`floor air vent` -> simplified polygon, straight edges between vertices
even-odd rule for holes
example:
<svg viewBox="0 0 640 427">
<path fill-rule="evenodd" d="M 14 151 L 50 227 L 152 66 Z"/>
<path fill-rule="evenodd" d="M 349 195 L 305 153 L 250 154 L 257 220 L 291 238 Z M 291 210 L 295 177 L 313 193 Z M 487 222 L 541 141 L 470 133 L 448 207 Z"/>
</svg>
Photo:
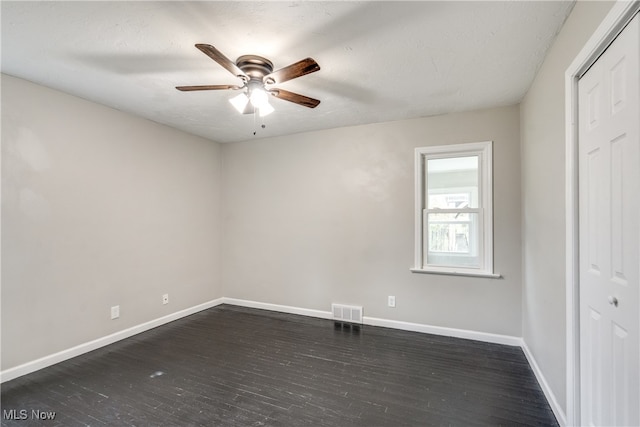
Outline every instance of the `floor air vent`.
<svg viewBox="0 0 640 427">
<path fill-rule="evenodd" d="M 362 306 L 355 306 L 339 304 L 332 304 L 333 320 L 337 321 L 358 323 L 362 323 Z"/>
</svg>

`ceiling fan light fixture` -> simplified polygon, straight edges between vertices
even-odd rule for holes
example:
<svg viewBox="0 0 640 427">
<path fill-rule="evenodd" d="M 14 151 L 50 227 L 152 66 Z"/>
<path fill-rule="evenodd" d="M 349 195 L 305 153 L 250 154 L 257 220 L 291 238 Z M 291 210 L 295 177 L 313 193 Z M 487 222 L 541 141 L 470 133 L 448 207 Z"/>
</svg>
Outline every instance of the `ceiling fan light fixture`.
<svg viewBox="0 0 640 427">
<path fill-rule="evenodd" d="M 250 81 L 248 85 L 249 100 L 252 106 L 258 110 L 260 116 L 263 117 L 267 115 L 272 113 L 274 109 L 270 104 L 268 100 L 269 96 L 263 85 L 261 81 Z"/>
<path fill-rule="evenodd" d="M 229 100 L 229 101 L 239 113 L 243 113 L 246 107 L 249 102 L 249 99 L 245 93 L 240 93 L 240 94 L 230 99 Z"/>
<path fill-rule="evenodd" d="M 268 96 L 265 90 L 259 87 L 253 87 L 250 93 L 250 101 L 252 105 L 256 108 L 263 108 L 263 106 L 268 105 Z"/>
</svg>

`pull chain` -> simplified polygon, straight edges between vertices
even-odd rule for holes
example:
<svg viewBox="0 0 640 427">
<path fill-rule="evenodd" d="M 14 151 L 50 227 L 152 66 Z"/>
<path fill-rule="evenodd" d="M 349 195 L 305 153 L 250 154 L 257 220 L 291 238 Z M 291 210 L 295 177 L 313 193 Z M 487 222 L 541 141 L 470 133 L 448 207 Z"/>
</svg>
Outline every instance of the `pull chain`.
<svg viewBox="0 0 640 427">
<path fill-rule="evenodd" d="M 254 108 L 253 116 L 254 126 L 254 130 L 253 135 L 256 136 L 257 134 L 257 125 L 256 120 L 257 108 Z M 266 126 L 263 122 L 261 125 L 262 130 L 266 128 Z"/>
</svg>

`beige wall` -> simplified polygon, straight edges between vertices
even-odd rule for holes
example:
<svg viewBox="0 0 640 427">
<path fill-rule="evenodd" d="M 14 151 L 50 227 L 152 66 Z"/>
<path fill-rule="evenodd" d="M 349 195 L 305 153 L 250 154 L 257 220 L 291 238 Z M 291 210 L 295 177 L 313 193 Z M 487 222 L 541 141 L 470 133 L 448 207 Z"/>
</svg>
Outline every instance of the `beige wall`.
<svg viewBox="0 0 640 427">
<path fill-rule="evenodd" d="M 521 105 L 523 260 L 523 336 L 561 406 L 566 409 L 565 269 L 565 171 L 564 72 L 610 9 L 614 2 L 587 2 L 579 1 L 549 52 L 533 84 Z"/>
<path fill-rule="evenodd" d="M 19 79 L 2 74 L 2 370 L 6 369 L 210 300 L 221 296 L 219 258 L 220 146 L 215 143 Z M 110 321 L 110 307 L 120 304 L 121 319 Z M 160 296 L 170 293 L 170 303 L 163 307 Z"/>
<path fill-rule="evenodd" d="M 508 107 L 426 118 L 344 128 L 223 145 L 224 179 L 223 211 L 224 221 L 223 280 L 224 296 L 327 311 L 332 302 L 364 305 L 365 316 L 515 336 L 521 336 L 521 271 L 519 107 Z M 414 238 L 414 148 L 421 146 L 473 142 L 494 140 L 495 269 L 505 278 L 493 279 L 421 274 L 412 273 Z M 388 294 L 397 296 L 396 309 L 386 307 Z"/>
</svg>

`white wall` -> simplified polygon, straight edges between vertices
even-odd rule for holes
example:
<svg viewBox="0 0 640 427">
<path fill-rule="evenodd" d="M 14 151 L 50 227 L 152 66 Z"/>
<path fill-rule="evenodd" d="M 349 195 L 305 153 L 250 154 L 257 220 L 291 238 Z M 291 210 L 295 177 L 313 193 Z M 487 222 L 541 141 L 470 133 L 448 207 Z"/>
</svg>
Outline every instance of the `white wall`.
<svg viewBox="0 0 640 427">
<path fill-rule="evenodd" d="M 564 72 L 612 6 L 613 2 L 578 1 L 541 67 L 532 86 L 521 104 L 523 264 L 523 337 L 545 376 L 560 405 L 566 409 L 565 264 L 565 200 L 564 185 L 565 177 Z"/>
<path fill-rule="evenodd" d="M 365 316 L 515 336 L 521 336 L 521 269 L 519 107 L 514 106 L 466 113 L 344 128 L 224 145 L 222 149 L 224 162 L 223 218 L 224 224 L 223 276 L 224 296 L 326 311 L 332 302 L 364 305 Z M 414 148 L 420 146 L 472 142 L 494 140 L 495 267 L 505 278 L 493 279 L 417 274 L 408 271 L 413 262 L 414 232 Z M 388 295 L 396 295 L 397 309 L 386 307 Z"/>
<path fill-rule="evenodd" d="M 2 76 L 2 371 L 30 361 L 221 296 L 219 254 L 220 149 L 219 144 L 6 75 Z M 119 304 L 121 319 L 110 321 L 110 307 Z M 163 307 L 160 296 L 170 293 L 170 304 Z"/>
</svg>

